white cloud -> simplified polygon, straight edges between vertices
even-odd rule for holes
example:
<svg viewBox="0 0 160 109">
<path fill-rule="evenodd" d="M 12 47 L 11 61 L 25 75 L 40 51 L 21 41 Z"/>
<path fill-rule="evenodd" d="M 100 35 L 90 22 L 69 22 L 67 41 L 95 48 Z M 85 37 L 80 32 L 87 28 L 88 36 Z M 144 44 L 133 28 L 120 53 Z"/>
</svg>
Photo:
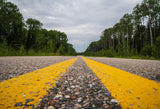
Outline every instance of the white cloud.
<svg viewBox="0 0 160 109">
<path fill-rule="evenodd" d="M 51 16 L 46 16 L 46 19 L 51 20 L 56 20 L 58 18 Z"/>
<path fill-rule="evenodd" d="M 68 27 L 59 27 L 55 29 L 60 30 L 61 30 L 69 34 L 85 34 L 83 33 L 88 34 L 97 34 L 98 30 L 95 30 L 98 28 L 93 26 L 95 25 L 91 26 L 93 25 L 83 24 L 81 24 L 79 25 Z"/>
</svg>

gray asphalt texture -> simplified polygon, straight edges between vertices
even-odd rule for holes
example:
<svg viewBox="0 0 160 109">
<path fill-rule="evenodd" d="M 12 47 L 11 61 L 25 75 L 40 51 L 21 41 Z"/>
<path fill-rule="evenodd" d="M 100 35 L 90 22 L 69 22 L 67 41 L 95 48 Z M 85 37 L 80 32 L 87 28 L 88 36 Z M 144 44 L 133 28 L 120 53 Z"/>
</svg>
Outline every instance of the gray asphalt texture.
<svg viewBox="0 0 160 109">
<path fill-rule="evenodd" d="M 117 58 L 113 58 L 97 57 L 87 57 L 87 58 L 103 63 L 107 65 L 112 66 L 125 71 L 141 76 L 151 80 L 156 80 L 154 81 L 160 82 L 160 61 L 156 60 L 149 60 L 133 59 L 127 59 Z"/>
<path fill-rule="evenodd" d="M 50 88 L 51 89 L 47 91 L 47 95 L 44 96 L 42 100 L 40 100 L 40 104 L 35 107 L 38 109 L 48 109 L 46 108 L 53 109 L 121 109 L 121 107 L 122 106 L 118 105 L 118 101 L 112 97 L 108 90 L 106 88 L 97 77 L 85 63 L 79 56 L 77 60 L 68 70 L 56 83 L 56 87 Z"/>
<path fill-rule="evenodd" d="M 35 70 L 37 70 L 48 66 L 54 64 L 70 59 L 75 57 L 69 56 L 16 56 L 14 57 L 0 57 L 0 81 L 8 80 L 8 79 L 19 76 L 20 75 L 31 72 Z"/>
<path fill-rule="evenodd" d="M 122 107 L 117 104 L 120 102 L 113 98 L 109 92 L 100 81 L 96 76 L 84 62 L 83 60 L 79 58 L 73 65 L 56 83 L 56 87 L 54 87 L 47 91 L 48 93 L 40 100 L 40 104 L 35 107 L 38 109 L 48 108 L 51 109 L 59 109 L 57 108 L 68 109 L 73 108 L 78 109 L 82 108 L 87 109 L 91 108 L 96 109 L 106 109 L 104 108 L 113 109 L 122 109 L 120 108 Z M 77 57 L 75 56 L 25 56 L 23 57 L 0 57 L 0 81 L 2 81 L 36 70 L 67 60 L 73 58 Z M 148 60 L 129 59 L 109 58 L 91 57 L 87 57 L 87 58 L 115 67 L 143 77 L 160 82 L 160 61 Z"/>
<path fill-rule="evenodd" d="M 60 62 L 73 58 L 77 57 L 75 56 L 24 56 L 20 57 L 17 56 L 13 57 L 0 57 L 0 81 L 2 81 L 18 76 L 32 71 L 37 70 L 44 67 Z M 148 60 L 130 59 L 111 58 L 101 57 L 87 57 L 90 59 L 106 64 L 117 68 L 143 77 L 160 82 L 160 61 L 154 60 Z"/>
</svg>

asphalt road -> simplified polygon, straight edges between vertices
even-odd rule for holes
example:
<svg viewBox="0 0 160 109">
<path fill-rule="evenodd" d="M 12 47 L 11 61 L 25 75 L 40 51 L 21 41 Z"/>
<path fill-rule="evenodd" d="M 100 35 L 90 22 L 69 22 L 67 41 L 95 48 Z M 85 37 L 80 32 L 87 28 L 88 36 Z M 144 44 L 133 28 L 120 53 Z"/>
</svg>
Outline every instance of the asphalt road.
<svg viewBox="0 0 160 109">
<path fill-rule="evenodd" d="M 0 81 L 2 81 L 27 73 L 38 69 L 43 68 L 50 65 L 70 59 L 76 57 L 74 56 L 20 56 L 22 57 L 17 56 L 15 57 L 0 57 Z M 160 81 L 160 61 L 150 60 L 129 59 L 111 58 L 93 57 L 87 57 L 90 59 L 106 64 L 131 73 L 156 81 Z"/>
<path fill-rule="evenodd" d="M 138 75 L 144 77 L 148 79 L 157 81 L 158 83 L 160 80 L 160 61 L 156 60 L 148 60 L 132 59 L 127 59 L 115 58 L 111 58 L 95 57 L 87 57 L 87 58 L 103 63 L 110 66 L 115 67 L 122 70 Z"/>
<path fill-rule="evenodd" d="M 20 75 L 22 75 L 29 72 L 43 68 L 48 66 L 51 65 L 64 61 L 75 57 L 71 56 L 16 56 L 14 57 L 0 57 L 0 81 L 3 81 L 11 78 L 16 77 Z"/>
<path fill-rule="evenodd" d="M 0 57 L 0 102 L 1 100 L 0 107 L 11 108 L 17 108 L 17 106 L 25 107 L 30 106 L 38 106 L 37 109 L 39 109 L 39 107 L 50 108 L 54 109 L 54 107 L 85 107 L 83 108 L 92 107 L 103 107 L 112 108 L 116 106 L 117 109 L 120 109 L 119 104 L 124 108 L 132 107 L 137 108 L 159 108 L 160 83 L 159 85 L 160 77 L 160 61 L 146 60 L 129 59 L 109 58 L 87 57 L 87 58 L 82 57 L 81 61 L 79 56 L 75 57 L 63 56 L 29 56 L 27 57 Z M 155 81 L 147 80 L 150 79 L 155 80 Z M 65 100 L 70 100 L 66 103 Z M 101 96 L 103 92 L 104 96 Z M 112 105 L 115 103 L 116 101 L 116 105 Z M 41 103 L 38 105 L 36 104 Z"/>
</svg>

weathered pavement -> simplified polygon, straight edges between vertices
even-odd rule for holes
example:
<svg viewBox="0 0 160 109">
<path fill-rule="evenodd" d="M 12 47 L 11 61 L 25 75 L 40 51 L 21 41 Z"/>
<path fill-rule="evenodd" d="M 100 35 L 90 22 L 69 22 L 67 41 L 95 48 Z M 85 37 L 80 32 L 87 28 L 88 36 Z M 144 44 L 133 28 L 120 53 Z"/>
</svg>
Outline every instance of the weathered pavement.
<svg viewBox="0 0 160 109">
<path fill-rule="evenodd" d="M 45 91 L 54 86 L 55 86 L 55 82 L 62 74 L 66 72 L 68 67 L 69 67 L 75 62 L 76 58 L 75 58 L 59 63 L 46 67 L 42 69 L 38 70 L 28 73 L 25 74 L 2 82 L 0 82 L 0 109 L 4 109 L 9 108 L 13 109 L 14 108 L 33 107 L 33 109 L 35 105 L 39 103 L 40 98 L 48 92 Z"/>
<path fill-rule="evenodd" d="M 110 66 L 115 67 L 122 70 L 138 75 L 144 77 L 148 79 L 153 80 L 160 82 L 160 61 L 156 60 L 150 60 L 134 59 L 130 59 L 114 58 L 98 57 L 86 57 L 88 58 L 96 61 Z"/>
<path fill-rule="evenodd" d="M 160 83 L 144 78 L 141 77 L 119 69 L 103 64 L 86 58 L 83 58 L 86 63 L 101 81 L 107 88 L 111 93 L 111 95 L 121 102 L 120 104 L 124 109 L 128 108 L 135 109 L 139 108 L 142 109 L 159 109 L 160 107 Z"/>
<path fill-rule="evenodd" d="M 121 109 L 121 108 L 117 103 L 119 102 L 114 99 L 106 88 L 100 81 L 93 72 L 89 69 L 81 58 L 78 58 L 78 59 L 75 63 L 57 82 L 57 87 L 54 87 L 49 90 L 48 91 L 47 95 L 44 96 L 40 103 L 37 107 L 39 109 L 47 108 L 47 107 L 51 108 L 52 107 L 66 109 L 73 109 L 71 108 L 78 109 L 82 109 L 80 108 L 89 109 L 113 109 L 111 108 L 117 109 Z"/>
<path fill-rule="evenodd" d="M 86 109 L 89 108 L 93 108 L 97 109 L 98 108 L 102 109 L 109 108 L 117 109 L 122 108 L 127 109 L 125 108 L 133 109 L 138 108 L 142 109 L 146 108 L 153 109 L 159 109 L 160 107 L 159 100 L 160 102 L 160 83 L 155 82 L 127 72 L 106 65 L 83 57 L 84 62 L 80 59 L 77 60 L 75 59 L 68 60 L 39 70 L 32 72 L 4 81 L 0 83 L 0 108 L 33 108 L 47 108 L 51 109 L 58 108 L 64 108 L 68 109 L 75 108 L 82 108 Z M 73 66 L 66 72 L 67 68 L 73 64 Z M 75 65 L 73 63 L 76 61 Z M 87 68 L 86 64 L 89 66 Z"/>
<path fill-rule="evenodd" d="M 51 65 L 73 58 L 75 58 L 75 56 L 14 56 L 10 57 L 0 57 L 0 82 L 5 80 L 10 79 L 14 77 L 16 77 L 20 75 L 22 75 L 26 73 L 32 72 L 32 71 L 40 69 L 48 66 Z"/>
</svg>

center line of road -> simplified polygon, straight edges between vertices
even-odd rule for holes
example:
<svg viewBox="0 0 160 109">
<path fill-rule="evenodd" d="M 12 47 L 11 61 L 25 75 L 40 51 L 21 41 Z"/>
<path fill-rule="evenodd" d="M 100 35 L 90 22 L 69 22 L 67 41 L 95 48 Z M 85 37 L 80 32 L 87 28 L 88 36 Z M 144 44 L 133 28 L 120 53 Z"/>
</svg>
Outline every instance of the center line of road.
<svg viewBox="0 0 160 109">
<path fill-rule="evenodd" d="M 129 108 L 130 109 L 138 109 L 136 108 L 143 109 L 159 109 L 160 107 L 160 83 L 154 82 L 156 81 L 149 80 L 122 70 L 106 65 L 89 59 L 82 57 L 86 63 L 90 68 L 96 75 L 110 92 L 111 92 L 111 95 L 119 101 L 121 102 L 120 105 L 125 109 Z"/>
<path fill-rule="evenodd" d="M 77 59 L 78 58 L 76 58 L 65 61 L 40 69 L 26 74 L 1 82 L 0 83 L 0 109 L 4 109 L 9 108 L 13 109 L 16 108 L 22 108 L 28 106 L 32 108 L 33 107 L 39 103 L 40 98 L 42 98 L 44 94 L 45 96 L 46 94 L 48 89 L 54 86 L 55 86 L 55 82 L 61 75 L 67 71 L 67 68 L 71 66 Z"/>
</svg>

